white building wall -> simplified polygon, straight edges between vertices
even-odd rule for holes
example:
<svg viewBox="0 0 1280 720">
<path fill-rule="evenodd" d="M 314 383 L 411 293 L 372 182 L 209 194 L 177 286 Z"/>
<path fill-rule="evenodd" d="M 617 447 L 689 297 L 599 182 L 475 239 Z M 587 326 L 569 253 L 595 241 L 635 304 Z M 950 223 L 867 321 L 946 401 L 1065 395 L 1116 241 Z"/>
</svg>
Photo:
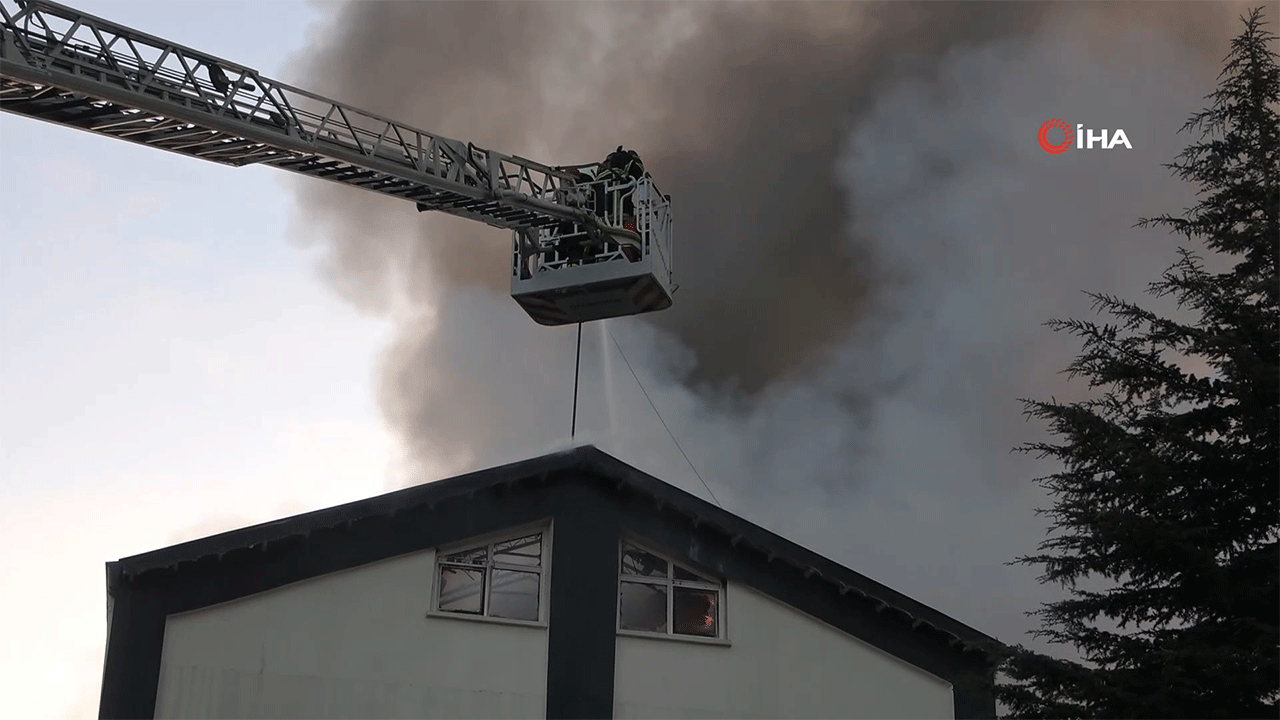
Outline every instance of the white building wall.
<svg viewBox="0 0 1280 720">
<path fill-rule="evenodd" d="M 953 718 L 952 688 L 945 681 L 901 661 L 838 630 L 744 586 L 731 583 L 724 604 L 729 646 L 622 636 L 618 638 L 615 690 L 615 718 L 871 718 L 886 719 Z"/>
<path fill-rule="evenodd" d="M 545 718 L 547 635 L 545 628 L 426 616 L 430 603 L 435 554 L 429 550 L 310 580 L 225 604 L 171 617 L 167 620 L 156 718 L 394 718 Z"/>
</svg>

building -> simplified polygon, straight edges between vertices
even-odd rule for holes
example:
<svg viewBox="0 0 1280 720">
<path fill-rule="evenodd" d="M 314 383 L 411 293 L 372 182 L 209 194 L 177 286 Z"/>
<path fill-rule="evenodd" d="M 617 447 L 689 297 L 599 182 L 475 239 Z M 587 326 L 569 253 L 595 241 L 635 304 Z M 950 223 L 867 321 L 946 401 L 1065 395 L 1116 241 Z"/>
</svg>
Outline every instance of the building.
<svg viewBox="0 0 1280 720">
<path fill-rule="evenodd" d="M 943 614 L 587 446 L 218 535 L 108 563 L 108 637 L 101 702 L 101 718 L 428 717 L 471 718 L 745 717 L 768 718 L 993 718 L 991 653 L 996 641 Z"/>
</svg>

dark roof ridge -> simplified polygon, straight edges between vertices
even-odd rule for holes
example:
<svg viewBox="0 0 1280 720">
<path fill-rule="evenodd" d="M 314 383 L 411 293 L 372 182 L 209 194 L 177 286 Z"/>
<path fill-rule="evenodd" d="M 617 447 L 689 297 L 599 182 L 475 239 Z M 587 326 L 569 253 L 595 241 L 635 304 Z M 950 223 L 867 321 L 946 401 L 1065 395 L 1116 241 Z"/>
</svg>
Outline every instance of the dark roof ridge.
<svg viewBox="0 0 1280 720">
<path fill-rule="evenodd" d="M 695 526 L 706 525 L 724 534 L 735 547 L 740 545 L 764 554 L 768 560 L 782 560 L 797 568 L 805 580 L 822 580 L 838 588 L 841 594 L 853 593 L 874 603 L 879 612 L 892 608 L 915 628 L 925 624 L 952 638 L 952 644 L 998 646 L 1000 642 L 903 594 L 626 463 L 590 444 L 405 488 L 380 495 L 213 535 L 125 558 L 109 565 L 109 571 L 135 575 L 255 547 L 373 517 L 391 515 L 423 505 L 433 506 L 445 500 L 471 495 L 479 491 L 579 469 L 596 481 L 614 489 L 637 490 L 691 519 Z"/>
<path fill-rule="evenodd" d="M 239 549 L 249 548 L 301 534 L 333 527 L 359 519 L 395 513 L 425 504 L 432 505 L 444 500 L 490 487 L 514 474 L 518 477 L 543 476 L 583 465 L 585 458 L 581 452 L 586 449 L 596 450 L 591 446 L 583 446 L 528 459 L 473 471 L 456 476 L 422 483 L 363 499 L 235 529 L 122 558 L 118 561 L 124 574 L 133 575 Z"/>
<path fill-rule="evenodd" d="M 929 624 L 963 642 L 985 645 L 1000 645 L 999 641 L 908 596 L 783 537 L 746 519 L 640 470 L 592 446 L 584 446 L 582 455 L 592 469 L 597 469 L 604 476 L 623 474 L 628 480 L 675 507 L 691 504 L 700 509 L 698 523 L 717 527 L 736 545 L 745 545 L 778 557 L 791 559 L 793 565 L 802 570 L 806 579 L 814 575 L 840 588 L 842 594 L 853 592 L 881 605 L 880 609 L 891 607 L 908 616 L 915 626 Z"/>
</svg>

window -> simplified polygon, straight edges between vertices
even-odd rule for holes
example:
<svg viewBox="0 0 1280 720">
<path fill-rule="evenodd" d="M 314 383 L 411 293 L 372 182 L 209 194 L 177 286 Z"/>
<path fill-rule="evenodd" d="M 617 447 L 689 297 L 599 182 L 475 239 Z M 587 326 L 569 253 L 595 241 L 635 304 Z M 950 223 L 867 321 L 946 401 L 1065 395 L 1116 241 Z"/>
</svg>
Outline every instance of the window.
<svg viewBox="0 0 1280 720">
<path fill-rule="evenodd" d="M 723 584 L 674 563 L 663 557 L 629 543 L 623 543 L 620 555 L 619 630 L 673 636 L 723 638 Z"/>
<path fill-rule="evenodd" d="M 545 572 L 545 550 L 544 533 L 538 532 L 515 538 L 503 539 L 440 554 L 437 563 L 436 611 L 446 614 L 534 622 L 541 620 L 542 578 Z"/>
</svg>

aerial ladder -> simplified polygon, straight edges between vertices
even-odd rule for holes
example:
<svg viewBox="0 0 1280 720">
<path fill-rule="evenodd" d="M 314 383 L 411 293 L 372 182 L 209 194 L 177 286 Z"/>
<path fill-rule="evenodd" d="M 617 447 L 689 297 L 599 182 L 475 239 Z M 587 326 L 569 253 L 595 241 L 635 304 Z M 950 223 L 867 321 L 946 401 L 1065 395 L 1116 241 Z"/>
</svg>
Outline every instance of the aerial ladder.
<svg viewBox="0 0 1280 720">
<path fill-rule="evenodd" d="M 439 136 L 269 79 L 252 69 L 46 0 L 0 0 L 3 36 L 0 45 L 0 110 L 235 167 L 266 165 L 414 202 L 420 212 L 437 211 L 512 231 L 511 295 L 538 324 L 556 326 L 662 310 L 671 306 L 674 291 L 670 197 L 661 193 L 650 176 L 602 178 L 599 164 L 554 167 Z"/>
</svg>

